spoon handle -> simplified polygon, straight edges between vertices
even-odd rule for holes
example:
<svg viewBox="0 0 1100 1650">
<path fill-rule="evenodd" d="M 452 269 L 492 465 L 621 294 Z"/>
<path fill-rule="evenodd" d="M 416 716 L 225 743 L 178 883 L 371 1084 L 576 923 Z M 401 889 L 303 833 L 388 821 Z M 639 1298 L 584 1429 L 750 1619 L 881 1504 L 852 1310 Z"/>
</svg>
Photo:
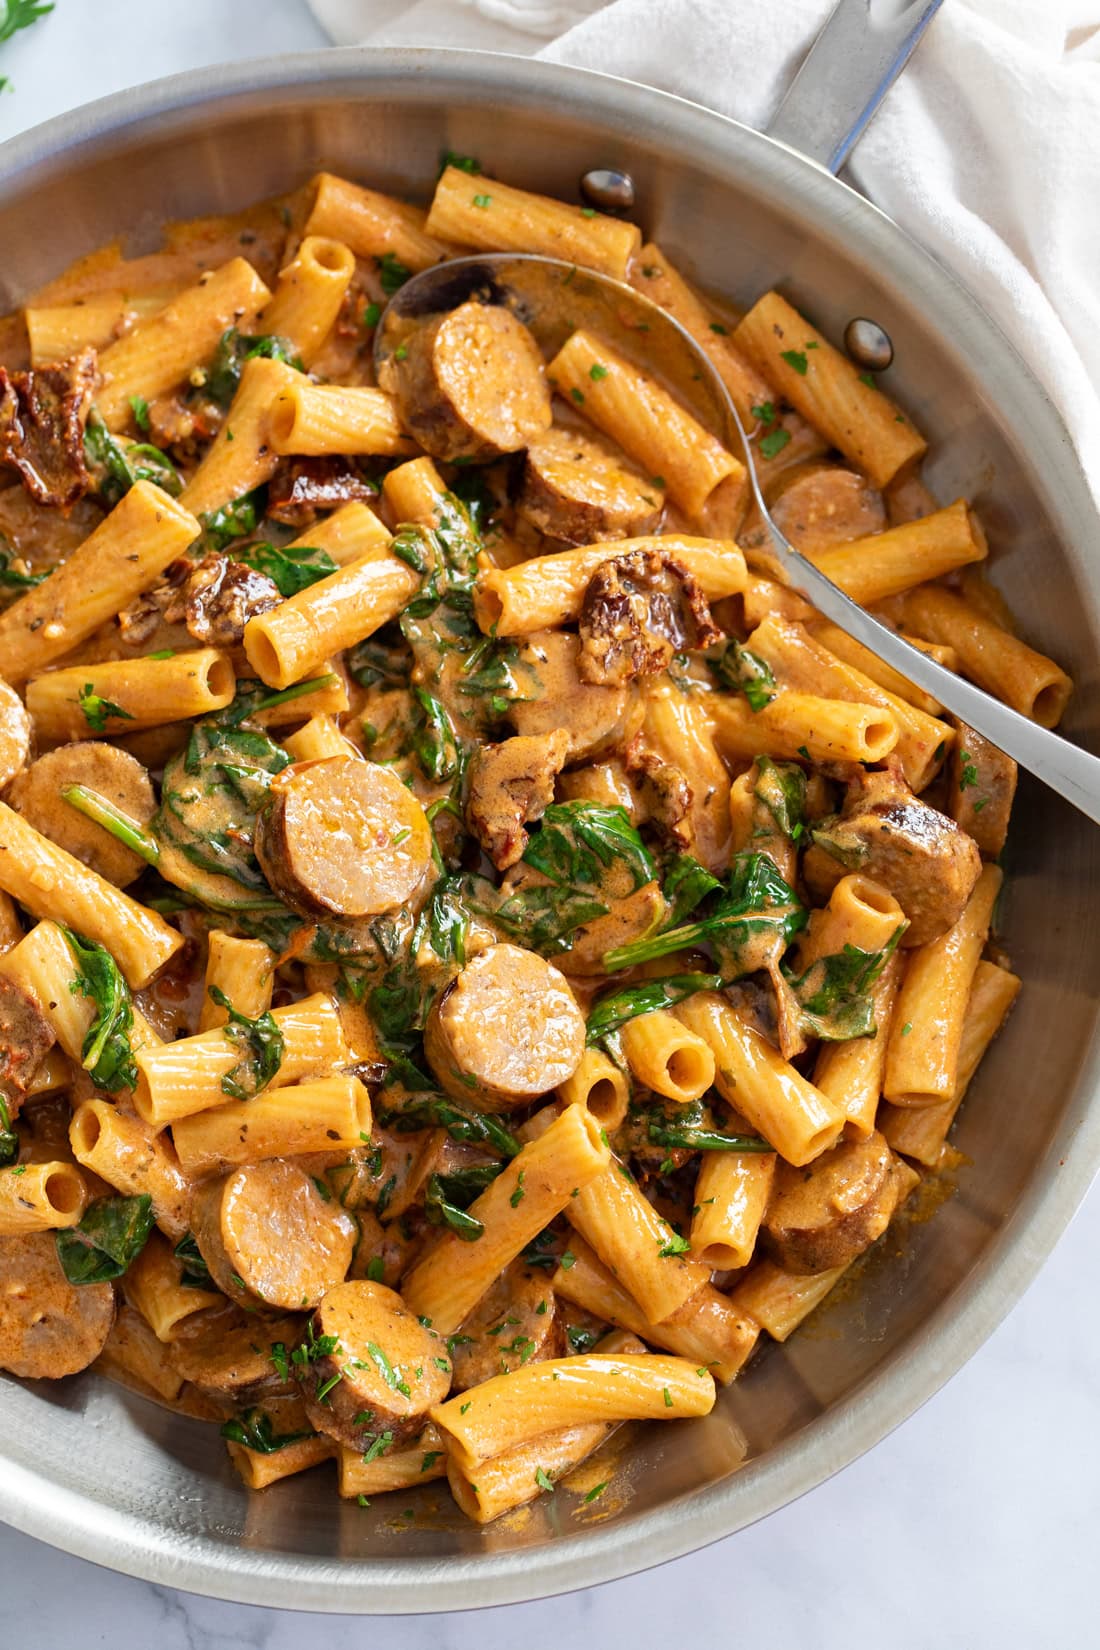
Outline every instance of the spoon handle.
<svg viewBox="0 0 1100 1650">
<path fill-rule="evenodd" d="M 791 587 L 810 600 L 821 613 L 920 688 L 936 697 L 945 707 L 1061 795 L 1096 823 L 1100 823 L 1100 759 L 1011 709 L 911 645 L 856 604 L 773 528 L 773 538 Z"/>
<path fill-rule="evenodd" d="M 909 0 L 896 15 L 884 16 L 867 0 L 839 0 L 767 128 L 767 133 L 835 174 L 845 162 L 944 0 Z"/>
</svg>

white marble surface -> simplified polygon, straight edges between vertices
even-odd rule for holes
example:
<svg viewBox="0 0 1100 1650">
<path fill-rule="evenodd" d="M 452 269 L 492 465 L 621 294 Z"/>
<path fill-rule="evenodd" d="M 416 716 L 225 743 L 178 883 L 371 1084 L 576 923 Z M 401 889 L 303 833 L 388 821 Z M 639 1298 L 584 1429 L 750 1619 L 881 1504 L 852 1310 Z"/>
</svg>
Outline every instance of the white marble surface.
<svg viewBox="0 0 1100 1650">
<path fill-rule="evenodd" d="M 1094 1572 L 1100 1517 L 1100 1318 L 1091 1304 L 1100 1239 L 1100 1190 L 1095 1190 L 1039 1279 L 998 1332 L 946 1389 L 872 1453 L 824 1486 L 755 1528 L 663 1569 L 547 1604 L 501 1608 L 474 1615 L 425 1616 L 378 1626 L 383 1642 L 411 1650 L 511 1650 L 517 1643 L 538 1650 L 586 1636 L 606 1644 L 733 1643 L 839 1650 L 880 1639 L 897 1650 L 1031 1650 L 1097 1643 Z M 53 17 L 0 51 L 0 75 L 10 75 L 16 91 L 0 96 L 0 139 L 94 96 L 171 71 L 233 57 L 314 46 L 324 41 L 303 0 L 61 0 Z M 0 1528 L 0 1618 L 4 1645 L 32 1642 L 46 1650 L 75 1645 L 157 1645 L 158 1650 L 225 1650 L 232 1645 L 291 1650 L 322 1641 L 333 1650 L 360 1645 L 371 1630 L 358 1621 L 299 1616 L 206 1601 L 121 1578 Z"/>
</svg>

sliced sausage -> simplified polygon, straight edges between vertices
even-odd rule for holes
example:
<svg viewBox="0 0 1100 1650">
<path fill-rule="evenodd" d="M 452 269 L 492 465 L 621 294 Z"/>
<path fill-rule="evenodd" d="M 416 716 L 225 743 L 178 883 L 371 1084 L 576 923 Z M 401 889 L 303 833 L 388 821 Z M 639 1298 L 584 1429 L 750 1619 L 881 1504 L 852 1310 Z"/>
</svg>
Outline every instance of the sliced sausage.
<svg viewBox="0 0 1100 1650">
<path fill-rule="evenodd" d="M 468 826 L 500 871 L 519 862 L 528 841 L 524 826 L 541 818 L 554 796 L 554 782 L 565 763 L 570 745 L 570 735 L 561 727 L 548 734 L 513 737 L 496 746 L 479 746 L 470 767 L 466 817 Z"/>
<path fill-rule="evenodd" d="M 441 1085 L 452 1095 L 492 1111 L 505 1111 L 528 1103 L 562 1083 L 575 1071 L 584 1050 L 585 1022 L 566 979 L 557 968 L 535 954 L 510 943 L 491 946 L 474 958 L 437 1000 L 428 1019 L 424 1040 L 426 1056 Z"/>
<path fill-rule="evenodd" d="M 975 842 L 984 857 L 995 859 L 1004 847 L 1017 783 L 1017 763 L 996 746 L 965 724 L 953 719 L 959 734 L 951 757 L 948 811 L 957 823 Z"/>
<path fill-rule="evenodd" d="M 281 1159 L 247 1165 L 200 1188 L 192 1203 L 192 1231 L 215 1283 L 231 1299 L 241 1301 L 253 1297 L 266 1306 L 285 1311 L 314 1309 L 327 1290 L 346 1277 L 358 1235 L 354 1219 L 297 1164 Z"/>
<path fill-rule="evenodd" d="M 338 756 L 285 768 L 272 784 L 270 803 L 258 821 L 254 848 L 270 884 L 292 908 L 305 915 L 374 916 L 404 903 L 418 887 L 432 863 L 432 831 L 421 806 L 393 771 L 355 757 Z"/>
<path fill-rule="evenodd" d="M 907 947 L 924 945 L 940 937 L 959 919 L 981 871 L 981 857 L 975 843 L 953 820 L 914 796 L 896 768 L 879 771 L 860 770 L 850 784 L 840 818 L 812 830 L 813 844 L 803 857 L 803 874 L 812 893 L 822 903 L 846 871 L 857 870 L 885 885 L 899 902 L 910 924 L 900 943 Z"/>
<path fill-rule="evenodd" d="M 289 1383 L 289 1355 L 301 1335 L 302 1318 L 288 1317 L 265 1320 L 254 1314 L 245 1315 L 234 1310 L 202 1314 L 203 1322 L 193 1331 L 185 1331 L 171 1343 L 180 1373 L 208 1397 L 245 1403 L 294 1390 Z"/>
<path fill-rule="evenodd" d="M 553 427 L 528 445 L 516 510 L 543 534 L 575 546 L 649 535 L 656 529 L 664 503 L 658 490 L 624 458 L 593 437 L 573 428 Z"/>
<path fill-rule="evenodd" d="M 725 640 L 724 633 L 715 625 L 704 592 L 686 566 L 669 553 L 655 550 L 641 550 L 603 562 L 590 579 L 582 603 L 578 626 L 581 643 L 579 667 L 583 680 L 604 685 L 623 685 L 637 676 L 659 674 L 668 668 L 676 653 L 706 648 Z"/>
<path fill-rule="evenodd" d="M 633 684 L 606 686 L 585 682 L 580 671 L 581 640 L 574 634 L 549 630 L 532 633 L 520 643 L 520 664 L 530 669 L 538 683 L 538 693 L 531 699 L 511 701 L 508 714 L 517 735 L 545 734 L 564 727 L 570 735 L 569 762 L 587 760 L 621 748 L 639 728 L 643 710 Z"/>
<path fill-rule="evenodd" d="M 341 1443 L 362 1447 L 389 1434 L 392 1445 L 421 1432 L 428 1410 L 447 1395 L 451 1380 L 451 1367 L 444 1342 L 405 1307 L 400 1295 L 380 1283 L 358 1280 L 339 1284 L 325 1295 L 312 1318 L 293 1365 L 312 1424 Z"/>
<path fill-rule="evenodd" d="M 508 309 L 470 301 L 412 334 L 402 359 L 391 358 L 387 387 L 392 387 L 403 424 L 428 454 L 439 460 L 489 460 L 519 450 L 551 426 L 551 400 L 542 357 L 531 333 Z"/>
<path fill-rule="evenodd" d="M 882 1135 L 876 1131 L 865 1140 L 844 1140 L 802 1169 L 779 1160 L 764 1226 L 768 1246 L 785 1270 L 807 1275 L 848 1264 L 882 1235 L 895 1211 L 915 1184 L 917 1176 L 893 1153 Z"/>
<path fill-rule="evenodd" d="M 17 692 L 6 683 L 0 680 L 0 789 L 12 781 L 26 765 L 29 756 L 32 728 L 31 718 Z"/>
<path fill-rule="evenodd" d="M 58 747 L 39 758 L 14 780 L 5 799 L 37 830 L 118 887 L 126 887 L 144 870 L 144 861 L 101 826 L 84 816 L 62 799 L 61 790 L 77 783 L 97 792 L 142 826 L 150 822 L 156 809 L 155 792 L 145 767 L 128 752 L 94 739 Z"/>
<path fill-rule="evenodd" d="M 56 1040 L 53 1028 L 43 1013 L 37 999 L 15 982 L 0 973 L 0 1094 L 7 1098 L 9 1114 L 15 1112 L 12 1102 L 22 1100 L 41 1061 Z"/>
<path fill-rule="evenodd" d="M 563 1324 L 546 1272 L 532 1269 L 517 1260 L 495 1282 L 448 1343 L 453 1361 L 453 1391 L 459 1392 L 500 1374 L 505 1374 L 531 1363 L 564 1355 L 566 1349 Z"/>
<path fill-rule="evenodd" d="M 798 550 L 814 552 L 883 531 L 887 524 L 887 513 L 882 494 L 857 472 L 835 464 L 805 463 L 786 469 L 769 499 L 769 509 L 780 528 Z M 747 548 L 772 549 L 767 529 L 754 509 L 747 525 L 738 536 L 738 542 Z"/>
<path fill-rule="evenodd" d="M 111 1284 L 70 1285 L 58 1259 L 53 1231 L 21 1236 L 0 1237 L 0 1368 L 29 1379 L 55 1379 L 84 1370 L 99 1356 L 107 1340 L 115 1314 L 115 1293 Z"/>
</svg>

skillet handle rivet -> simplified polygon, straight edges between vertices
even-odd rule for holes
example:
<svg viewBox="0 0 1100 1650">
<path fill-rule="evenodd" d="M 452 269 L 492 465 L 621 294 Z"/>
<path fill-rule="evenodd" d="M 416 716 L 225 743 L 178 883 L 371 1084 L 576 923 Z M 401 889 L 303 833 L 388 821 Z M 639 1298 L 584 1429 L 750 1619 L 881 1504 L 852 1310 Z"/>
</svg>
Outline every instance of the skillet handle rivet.
<svg viewBox="0 0 1100 1650">
<path fill-rule="evenodd" d="M 894 351 L 891 338 L 884 328 L 876 322 L 867 318 L 858 317 L 849 321 L 844 333 L 844 344 L 849 357 L 859 365 L 872 372 L 881 372 L 889 368 L 893 361 Z"/>
<path fill-rule="evenodd" d="M 628 172 L 610 168 L 595 168 L 584 172 L 579 181 L 580 193 L 587 204 L 607 213 L 628 212 L 634 208 L 636 197 L 634 181 Z"/>
</svg>

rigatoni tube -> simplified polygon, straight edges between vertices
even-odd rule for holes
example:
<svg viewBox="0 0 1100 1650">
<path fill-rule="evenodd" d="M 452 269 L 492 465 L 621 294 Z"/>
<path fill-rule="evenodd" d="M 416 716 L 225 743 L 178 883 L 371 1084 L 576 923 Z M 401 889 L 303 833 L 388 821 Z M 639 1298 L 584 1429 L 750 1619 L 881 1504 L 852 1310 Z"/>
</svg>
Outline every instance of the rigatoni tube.
<svg viewBox="0 0 1100 1650">
<path fill-rule="evenodd" d="M 164 394 L 212 356 L 223 331 L 257 312 L 271 294 L 248 260 L 239 256 L 187 289 L 165 307 L 101 353 L 98 364 L 104 380 L 98 396 L 98 408 L 106 423 L 113 427 L 128 413 L 130 397 L 139 396 L 148 401 Z"/>
<path fill-rule="evenodd" d="M 528 1365 L 503 1376 L 496 1376 L 430 1410 L 432 1420 L 449 1437 L 451 1453 L 465 1469 L 547 1433 L 592 1422 L 616 1422 L 631 1419 L 680 1419 L 708 1414 L 715 1402 L 715 1385 L 712 1376 L 683 1359 L 662 1355 L 581 1355 Z"/>
<path fill-rule="evenodd" d="M 795 1166 L 805 1165 L 835 1142 L 844 1124 L 844 1109 L 815 1088 L 760 1035 L 727 999 L 715 992 L 698 992 L 675 1009 L 676 1017 L 708 1042 L 717 1061 L 715 1085 L 722 1097 L 762 1135 L 778 1153 Z"/>
<path fill-rule="evenodd" d="M 417 588 L 418 577 L 407 564 L 385 550 L 374 551 L 294 595 L 280 605 L 252 618 L 245 627 L 244 646 L 250 665 L 267 685 L 280 690 L 313 675 L 328 658 L 357 643 L 400 614 Z"/>
<path fill-rule="evenodd" d="M 938 939 L 914 949 L 908 960 L 889 1035 L 884 1088 L 885 1097 L 895 1105 L 922 1106 L 950 1099 L 956 1089 L 960 1048 L 970 991 L 989 929 L 993 907 L 1004 876 L 998 866 L 986 864 L 957 923 Z"/>
<path fill-rule="evenodd" d="M 265 1090 L 250 1101 L 230 1103 L 180 1119 L 173 1127 L 173 1136 L 183 1173 L 197 1177 L 212 1174 L 229 1165 L 334 1151 L 341 1152 L 360 1145 L 371 1136 L 371 1108 L 369 1092 L 357 1078 L 344 1076 Z"/>
<path fill-rule="evenodd" d="M 0 1170 L 0 1236 L 11 1236 L 73 1227 L 80 1221 L 88 1202 L 88 1191 L 83 1177 L 75 1166 L 62 1160 L 42 1163 L 25 1163 Z"/>
<path fill-rule="evenodd" d="M 305 366 L 310 367 L 335 323 L 355 271 L 355 258 L 350 249 L 340 241 L 308 234 L 300 244 L 292 261 L 281 270 L 274 295 L 259 317 L 258 327 L 261 332 L 287 339 Z"/>
<path fill-rule="evenodd" d="M 747 476 L 743 465 L 658 382 L 599 337 L 577 328 L 547 368 L 548 378 L 560 394 L 573 400 L 587 418 L 612 439 L 692 519 L 701 518 L 721 486 L 731 494 L 731 511 L 740 498 Z"/>
<path fill-rule="evenodd" d="M 472 1204 L 468 1212 L 485 1228 L 475 1242 L 466 1242 L 449 1230 L 403 1280 L 402 1291 L 411 1311 L 431 1319 L 433 1328 L 443 1336 L 454 1332 L 505 1266 L 567 1205 L 575 1205 L 587 1185 L 605 1169 L 611 1157 L 597 1120 L 579 1106 L 568 1106 L 539 1137 L 529 1142 Z"/>
<path fill-rule="evenodd" d="M 0 803 L 0 887 L 38 917 L 63 923 L 109 950 L 133 990 L 146 985 L 184 943 L 183 936 L 155 913 L 141 905 L 40 834 L 4 803 Z"/>
<path fill-rule="evenodd" d="M 139 1076 L 133 1099 L 136 1111 L 148 1124 L 159 1129 L 198 1112 L 223 1105 L 233 1089 L 224 1086 L 236 1068 L 249 1059 L 249 1044 L 238 1036 L 236 1026 L 225 1026 L 140 1051 L 135 1057 Z M 319 993 L 275 1011 L 271 1018 L 283 1039 L 282 1058 L 270 1082 L 274 1088 L 301 1081 L 304 1077 L 336 1071 L 351 1060 L 339 1017 L 330 997 Z"/>
<path fill-rule="evenodd" d="M 26 687 L 26 703 L 40 740 L 59 743 L 100 736 L 120 734 L 203 716 L 226 706 L 233 700 L 237 681 L 230 655 L 214 648 L 201 648 L 179 653 L 168 659 L 143 658 L 104 662 L 49 671 L 31 678 Z"/>
<path fill-rule="evenodd" d="M 446 166 L 438 181 L 425 228 L 440 239 L 481 250 L 531 252 L 600 271 L 622 281 L 642 241 L 637 226 L 478 175 L 473 177 L 462 168 Z"/>
<path fill-rule="evenodd" d="M 0 617 L 0 653 L 5 681 L 18 684 L 50 660 L 71 650 L 119 612 L 154 581 L 200 535 L 200 524 L 188 509 L 148 481 L 137 482 L 88 538 L 43 582 L 11 605 Z"/>
</svg>

